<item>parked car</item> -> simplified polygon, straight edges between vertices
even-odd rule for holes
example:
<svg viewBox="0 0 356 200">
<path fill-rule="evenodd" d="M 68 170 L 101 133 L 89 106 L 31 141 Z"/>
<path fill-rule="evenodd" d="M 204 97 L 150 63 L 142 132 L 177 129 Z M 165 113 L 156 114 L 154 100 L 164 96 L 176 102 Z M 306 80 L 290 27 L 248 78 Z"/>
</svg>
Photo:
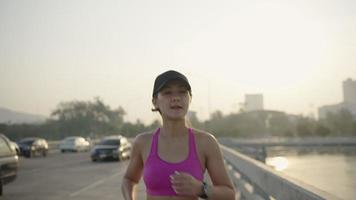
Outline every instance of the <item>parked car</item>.
<svg viewBox="0 0 356 200">
<path fill-rule="evenodd" d="M 17 176 L 17 173 L 19 164 L 18 157 L 16 153 L 17 152 L 13 150 L 10 145 L 10 141 L 7 137 L 2 134 L 0 134 L 0 195 L 4 194 L 3 193 L 3 185 L 7 184 L 15 180 Z"/>
<path fill-rule="evenodd" d="M 43 156 L 43 157 L 47 156 L 48 150 L 48 144 L 46 140 L 42 138 L 38 138 L 32 137 L 34 138 L 25 138 L 19 141 L 18 144 L 18 145 L 20 148 L 21 155 L 25 156 L 26 157 L 31 157 L 39 155 Z"/>
<path fill-rule="evenodd" d="M 116 135 L 114 136 L 109 136 L 105 137 L 96 145 L 92 148 L 91 153 L 91 160 L 94 162 L 100 160 L 118 160 L 118 161 L 129 158 L 131 154 L 131 144 L 127 139 L 127 138 L 120 135 Z"/>
<path fill-rule="evenodd" d="M 63 140 L 59 146 L 60 149 L 62 153 L 68 151 L 76 152 L 83 151 L 89 151 L 90 147 L 90 143 L 84 138 L 79 136 L 70 136 L 72 137 L 67 137 Z"/>
<path fill-rule="evenodd" d="M 13 151 L 15 151 L 18 156 L 20 155 L 20 149 L 18 145 L 16 145 L 18 144 L 12 141 L 10 141 L 10 146 Z"/>
</svg>

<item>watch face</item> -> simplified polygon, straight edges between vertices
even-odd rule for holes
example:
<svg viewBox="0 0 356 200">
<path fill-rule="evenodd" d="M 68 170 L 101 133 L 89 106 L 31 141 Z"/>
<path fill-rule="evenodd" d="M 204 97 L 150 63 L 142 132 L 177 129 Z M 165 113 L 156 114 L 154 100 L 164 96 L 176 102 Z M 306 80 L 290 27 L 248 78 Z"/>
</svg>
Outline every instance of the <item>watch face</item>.
<svg viewBox="0 0 356 200">
<path fill-rule="evenodd" d="M 207 192 L 208 188 L 208 185 L 204 182 L 203 181 L 203 185 L 202 188 L 203 186 L 202 190 L 203 194 L 199 196 L 201 197 L 200 198 L 206 199 L 209 197 L 207 196 L 208 190 Z"/>
<path fill-rule="evenodd" d="M 209 197 L 205 194 L 204 194 L 200 196 L 200 198 L 207 199 Z"/>
</svg>

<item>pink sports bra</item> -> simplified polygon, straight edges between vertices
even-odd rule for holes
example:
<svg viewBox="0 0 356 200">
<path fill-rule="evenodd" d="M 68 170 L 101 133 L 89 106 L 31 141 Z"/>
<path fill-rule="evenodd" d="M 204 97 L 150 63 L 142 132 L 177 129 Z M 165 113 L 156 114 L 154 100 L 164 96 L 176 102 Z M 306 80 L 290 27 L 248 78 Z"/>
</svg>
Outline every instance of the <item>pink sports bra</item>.
<svg viewBox="0 0 356 200">
<path fill-rule="evenodd" d="M 150 154 L 148 156 L 144 165 L 143 177 L 146 187 L 147 194 L 154 196 L 177 196 L 176 192 L 171 188 L 170 175 L 175 174 L 175 171 L 188 173 L 197 179 L 203 181 L 203 173 L 201 165 L 198 156 L 196 148 L 194 135 L 191 129 L 189 127 L 189 152 L 188 157 L 184 160 L 180 162 L 176 163 L 171 163 L 164 160 L 159 157 L 158 152 L 158 141 L 159 137 L 160 129 L 157 130 L 152 139 Z"/>
</svg>

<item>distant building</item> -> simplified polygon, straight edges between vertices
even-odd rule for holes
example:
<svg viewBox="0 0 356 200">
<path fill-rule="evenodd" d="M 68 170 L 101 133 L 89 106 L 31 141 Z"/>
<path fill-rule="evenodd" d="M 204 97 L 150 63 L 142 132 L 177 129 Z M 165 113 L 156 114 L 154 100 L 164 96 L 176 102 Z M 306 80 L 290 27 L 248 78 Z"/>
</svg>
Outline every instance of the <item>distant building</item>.
<svg viewBox="0 0 356 200">
<path fill-rule="evenodd" d="M 344 103 L 351 104 L 356 104 L 356 82 L 349 78 L 343 82 L 343 91 Z"/>
<path fill-rule="evenodd" d="M 244 110 L 248 112 L 251 111 L 262 110 L 264 109 L 263 102 L 263 95 L 261 94 L 246 94 L 245 97 Z"/>
<path fill-rule="evenodd" d="M 327 113 L 336 113 L 343 109 L 349 110 L 355 119 L 356 119 L 356 104 L 351 104 L 342 102 L 342 103 L 332 105 L 328 105 L 320 107 L 318 111 L 319 119 L 326 118 Z"/>
<path fill-rule="evenodd" d="M 343 102 L 336 104 L 319 107 L 318 111 L 318 115 L 320 119 L 325 118 L 328 112 L 333 113 L 339 112 L 340 110 L 344 109 L 349 110 L 356 120 L 356 81 L 355 81 L 350 78 L 346 79 L 348 80 L 343 81 Z"/>
</svg>

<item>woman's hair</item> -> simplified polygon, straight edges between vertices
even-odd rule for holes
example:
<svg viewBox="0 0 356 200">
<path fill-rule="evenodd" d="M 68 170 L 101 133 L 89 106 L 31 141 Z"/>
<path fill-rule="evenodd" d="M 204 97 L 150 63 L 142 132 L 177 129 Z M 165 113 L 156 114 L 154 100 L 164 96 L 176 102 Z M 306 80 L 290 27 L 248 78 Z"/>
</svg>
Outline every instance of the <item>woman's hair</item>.
<svg viewBox="0 0 356 200">
<path fill-rule="evenodd" d="M 162 112 L 158 109 L 160 108 L 152 108 L 151 111 L 154 112 L 158 111 L 160 113 Z"/>
</svg>

